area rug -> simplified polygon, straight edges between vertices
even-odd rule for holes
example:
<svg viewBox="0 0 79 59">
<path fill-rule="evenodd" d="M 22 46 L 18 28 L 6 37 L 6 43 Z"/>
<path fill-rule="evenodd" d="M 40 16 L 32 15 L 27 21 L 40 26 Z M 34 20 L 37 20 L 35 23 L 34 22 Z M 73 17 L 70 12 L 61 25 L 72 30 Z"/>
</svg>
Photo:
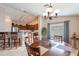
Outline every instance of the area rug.
<svg viewBox="0 0 79 59">
<path fill-rule="evenodd" d="M 42 46 L 40 46 L 40 55 L 43 55 L 46 51 L 47 53 L 48 49 Z"/>
<path fill-rule="evenodd" d="M 72 48 L 64 45 L 60 45 L 60 43 L 57 47 L 56 45 L 56 48 L 62 49 L 66 51 L 72 51 Z"/>
</svg>

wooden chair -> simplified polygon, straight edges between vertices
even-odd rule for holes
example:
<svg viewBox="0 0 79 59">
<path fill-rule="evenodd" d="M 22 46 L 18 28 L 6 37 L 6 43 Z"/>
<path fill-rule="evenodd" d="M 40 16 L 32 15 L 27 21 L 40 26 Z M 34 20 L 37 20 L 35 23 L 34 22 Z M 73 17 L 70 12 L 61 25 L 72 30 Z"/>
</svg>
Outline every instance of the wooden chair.
<svg viewBox="0 0 79 59">
<path fill-rule="evenodd" d="M 6 49 L 5 48 L 5 37 L 3 32 L 0 32 L 0 48 Z"/>
<path fill-rule="evenodd" d="M 0 32 L 0 49 L 2 47 L 4 49 L 10 47 L 10 38 L 5 36 L 9 34 L 6 34 L 9 32 Z"/>
<path fill-rule="evenodd" d="M 63 41 L 63 37 L 59 35 L 54 35 L 54 40 L 57 41 L 62 42 Z"/>
<path fill-rule="evenodd" d="M 32 47 L 26 43 L 25 43 L 28 55 L 29 56 L 40 56 L 40 48 L 36 48 Z"/>
<path fill-rule="evenodd" d="M 31 53 L 30 47 L 25 41 L 25 45 L 27 50 L 28 56 L 29 56 L 33 55 Z"/>
<path fill-rule="evenodd" d="M 40 56 L 40 48 L 38 47 L 39 48 L 35 48 L 31 47 L 32 53 L 34 56 Z"/>
<path fill-rule="evenodd" d="M 40 48 L 36 46 L 40 45 L 38 44 L 38 40 L 39 41 L 37 37 L 38 35 L 38 33 L 34 33 L 30 32 L 28 34 L 27 40 L 26 38 L 25 43 L 27 50 L 29 56 L 33 55 L 34 56 L 39 56 L 40 54 Z"/>
<path fill-rule="evenodd" d="M 17 32 L 11 32 L 11 37 L 12 45 L 15 47 L 20 46 L 20 38 L 18 38 L 18 36 Z"/>
<path fill-rule="evenodd" d="M 10 38 L 9 33 L 11 32 L 5 32 L 5 47 L 10 47 Z"/>
</svg>

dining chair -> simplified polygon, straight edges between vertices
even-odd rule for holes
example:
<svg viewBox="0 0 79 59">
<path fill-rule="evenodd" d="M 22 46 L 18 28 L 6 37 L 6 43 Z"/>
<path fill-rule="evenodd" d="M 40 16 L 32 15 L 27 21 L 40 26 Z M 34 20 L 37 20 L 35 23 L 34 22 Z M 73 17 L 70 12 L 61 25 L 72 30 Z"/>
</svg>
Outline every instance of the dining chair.
<svg viewBox="0 0 79 59">
<path fill-rule="evenodd" d="M 35 47 L 31 47 L 31 45 L 29 45 L 25 42 L 26 47 L 28 54 L 28 56 L 40 56 L 40 48 L 35 48 L 37 47 L 33 48 Z"/>
<path fill-rule="evenodd" d="M 13 47 L 14 47 L 20 46 L 21 40 L 20 42 L 20 38 L 18 38 L 18 33 L 16 32 L 11 32 L 11 42 Z"/>
<path fill-rule="evenodd" d="M 58 35 L 54 35 L 54 41 L 61 42 L 62 44 L 63 40 L 63 36 Z"/>
<path fill-rule="evenodd" d="M 9 38 L 7 33 L 9 32 L 0 32 L 0 48 L 5 49 L 10 47 L 10 38 Z"/>
</svg>

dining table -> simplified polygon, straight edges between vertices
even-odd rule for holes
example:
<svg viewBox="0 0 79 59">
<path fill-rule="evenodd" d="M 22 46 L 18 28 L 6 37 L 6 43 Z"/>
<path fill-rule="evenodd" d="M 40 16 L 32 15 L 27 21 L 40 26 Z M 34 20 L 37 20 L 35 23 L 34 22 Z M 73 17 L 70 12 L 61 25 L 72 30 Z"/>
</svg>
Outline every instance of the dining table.
<svg viewBox="0 0 79 59">
<path fill-rule="evenodd" d="M 35 42 L 30 45 L 32 52 L 32 54 L 36 54 L 33 56 L 69 56 L 70 54 L 70 52 L 68 51 L 63 50 L 63 51 L 52 47 L 55 47 L 52 45 L 53 46 L 49 46 L 49 43 L 48 45 L 44 45 L 46 44 L 41 41 L 37 41 L 39 42 Z M 44 53 L 45 54 L 39 55 L 41 54 L 40 50 L 40 46 L 42 46 L 48 49 L 49 50 Z"/>
</svg>

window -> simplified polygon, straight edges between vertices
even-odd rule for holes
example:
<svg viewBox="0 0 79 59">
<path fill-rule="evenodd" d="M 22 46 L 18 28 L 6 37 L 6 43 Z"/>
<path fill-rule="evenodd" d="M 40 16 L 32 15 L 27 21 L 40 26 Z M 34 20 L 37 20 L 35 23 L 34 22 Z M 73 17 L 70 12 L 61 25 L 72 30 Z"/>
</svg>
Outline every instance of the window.
<svg viewBox="0 0 79 59">
<path fill-rule="evenodd" d="M 55 35 L 60 36 L 62 36 L 64 39 L 64 23 L 53 23 L 55 24 L 50 24 L 50 31 L 49 29 L 50 33 L 50 39 L 54 39 L 54 37 Z"/>
</svg>

